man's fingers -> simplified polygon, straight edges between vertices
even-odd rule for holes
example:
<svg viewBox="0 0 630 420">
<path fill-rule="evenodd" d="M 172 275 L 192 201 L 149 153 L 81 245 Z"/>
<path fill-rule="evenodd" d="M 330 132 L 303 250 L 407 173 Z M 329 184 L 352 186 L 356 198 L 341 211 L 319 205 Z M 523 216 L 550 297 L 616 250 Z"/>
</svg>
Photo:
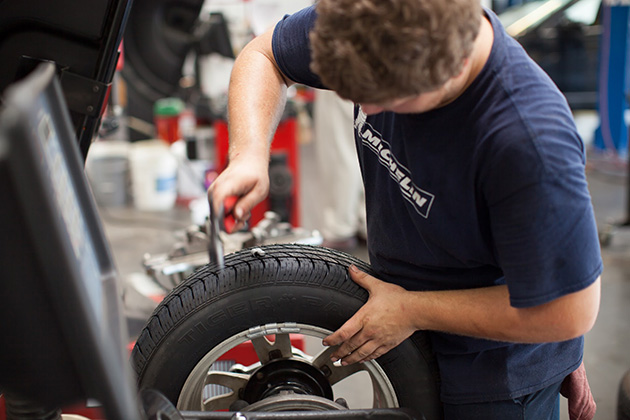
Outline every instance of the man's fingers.
<svg viewBox="0 0 630 420">
<path fill-rule="evenodd" d="M 244 228 L 246 224 L 246 221 L 240 221 L 236 219 L 235 218 L 233 224 L 229 225 L 226 221 L 226 232 L 228 233 L 232 233 L 237 232 Z"/>
<path fill-rule="evenodd" d="M 353 264 L 348 268 L 351 279 L 360 286 L 369 291 L 371 287 L 374 283 L 374 281 L 378 281 L 373 277 L 366 273 L 362 271 L 357 267 Z"/>
<path fill-rule="evenodd" d="M 240 196 L 238 200 L 234 206 L 233 213 L 236 220 L 240 222 L 246 222 L 250 218 L 252 209 L 260 200 L 260 198 L 249 192 L 245 195 Z"/>
<path fill-rule="evenodd" d="M 359 363 L 363 363 L 371 361 L 376 359 L 383 355 L 389 351 L 389 349 L 384 346 L 381 346 L 376 348 L 373 352 L 359 361 Z"/>
<path fill-rule="evenodd" d="M 381 347 L 375 340 L 371 340 L 366 342 L 358 348 L 341 359 L 341 364 L 345 366 L 351 364 L 361 362 L 369 361 L 374 359 L 385 353 L 384 352 Z"/>
<path fill-rule="evenodd" d="M 362 352 L 361 355 L 357 354 L 358 349 L 362 347 L 362 344 L 355 344 L 350 341 L 348 341 L 338 348 L 331 356 L 331 360 L 334 362 L 341 360 L 342 364 L 346 365 L 362 359 L 364 356 Z"/>
<path fill-rule="evenodd" d="M 357 321 L 349 325 L 345 324 L 340 329 L 330 336 L 325 338 L 323 342 L 324 345 L 336 345 L 340 346 L 331 354 L 331 360 L 334 362 L 338 360 L 350 360 L 351 364 L 366 357 L 370 354 L 366 352 L 376 343 L 373 343 L 367 347 L 363 347 L 368 343 L 375 338 L 365 333 L 361 322 Z M 348 322 L 355 320 L 352 317 Z M 358 319 L 363 319 L 359 317 Z"/>
<path fill-rule="evenodd" d="M 210 188 L 207 195 L 212 196 L 215 211 L 219 211 L 221 201 L 224 205 L 226 216 L 230 216 L 234 218 L 233 228 L 227 231 L 235 231 L 240 229 L 244 226 L 251 216 L 251 209 L 261 200 L 254 188 L 246 188 L 242 186 L 238 189 L 226 189 L 219 187 L 215 189 Z"/>
<path fill-rule="evenodd" d="M 326 346 L 342 345 L 341 346 L 336 353 L 343 351 L 349 352 L 353 350 L 348 348 L 348 341 L 362 330 L 362 324 L 358 320 L 357 313 L 332 334 L 322 340 L 322 344 Z"/>
</svg>

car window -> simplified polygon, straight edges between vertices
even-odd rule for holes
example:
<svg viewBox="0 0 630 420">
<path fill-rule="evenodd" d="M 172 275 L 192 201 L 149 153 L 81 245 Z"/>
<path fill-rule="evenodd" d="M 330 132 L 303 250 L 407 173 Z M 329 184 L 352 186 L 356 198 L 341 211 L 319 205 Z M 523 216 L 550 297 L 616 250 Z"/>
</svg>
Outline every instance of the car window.
<svg viewBox="0 0 630 420">
<path fill-rule="evenodd" d="M 545 1 L 531 1 L 519 6 L 509 8 L 498 16 L 510 35 L 517 36 L 522 33 L 544 21 L 550 16 L 567 4 L 573 0 L 549 0 Z"/>
<path fill-rule="evenodd" d="M 518 20 L 529 14 L 533 11 L 539 8 L 541 4 L 545 3 L 545 0 L 538 0 L 525 3 L 521 6 L 511 7 L 502 12 L 499 16 L 500 20 L 505 27 L 507 27 L 511 25 Z"/>
<path fill-rule="evenodd" d="M 582 0 L 567 8 L 565 12 L 565 18 L 572 22 L 581 23 L 590 26 L 596 24 L 599 8 L 600 8 L 601 0 Z"/>
</svg>

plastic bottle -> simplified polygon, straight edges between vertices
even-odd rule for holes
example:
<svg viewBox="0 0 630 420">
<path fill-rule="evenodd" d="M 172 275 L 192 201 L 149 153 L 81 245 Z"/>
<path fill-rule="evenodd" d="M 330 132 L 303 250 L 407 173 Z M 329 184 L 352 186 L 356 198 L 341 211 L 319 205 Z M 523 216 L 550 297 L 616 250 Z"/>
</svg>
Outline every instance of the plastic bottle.
<svg viewBox="0 0 630 420">
<path fill-rule="evenodd" d="M 174 143 L 181 138 L 179 127 L 179 120 L 181 115 L 185 108 L 184 102 L 178 98 L 163 98 L 156 101 L 154 105 L 154 122 L 156 129 L 157 138 L 161 139 L 170 144 Z"/>
<path fill-rule="evenodd" d="M 148 211 L 164 211 L 173 208 L 177 197 L 177 171 L 178 167 L 177 160 L 171 151 L 169 145 L 162 140 L 146 140 L 133 143 L 130 152 L 131 182 L 135 208 L 139 210 Z"/>
</svg>

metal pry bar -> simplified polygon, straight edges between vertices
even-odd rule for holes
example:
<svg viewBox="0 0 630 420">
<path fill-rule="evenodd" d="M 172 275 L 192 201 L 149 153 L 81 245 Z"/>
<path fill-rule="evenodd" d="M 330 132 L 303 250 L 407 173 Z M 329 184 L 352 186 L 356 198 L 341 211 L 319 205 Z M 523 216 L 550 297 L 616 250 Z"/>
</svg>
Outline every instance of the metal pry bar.
<svg viewBox="0 0 630 420">
<path fill-rule="evenodd" d="M 223 227 L 224 207 L 223 203 L 220 203 L 218 212 L 214 207 L 212 195 L 209 195 L 209 217 L 207 223 L 208 247 L 209 261 L 218 265 L 220 269 L 224 269 L 224 250 L 223 243 L 220 236 L 220 232 Z"/>
</svg>

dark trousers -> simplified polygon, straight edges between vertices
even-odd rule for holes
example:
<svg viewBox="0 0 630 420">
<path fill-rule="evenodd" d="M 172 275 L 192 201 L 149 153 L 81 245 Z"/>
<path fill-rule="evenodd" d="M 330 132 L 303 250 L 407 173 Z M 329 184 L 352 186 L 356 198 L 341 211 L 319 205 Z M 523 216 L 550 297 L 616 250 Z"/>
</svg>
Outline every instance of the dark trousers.
<svg viewBox="0 0 630 420">
<path fill-rule="evenodd" d="M 450 404 L 444 404 L 444 420 L 559 420 L 559 394 L 561 382 L 559 382 L 534 393 L 511 400 L 456 405 Z"/>
</svg>

